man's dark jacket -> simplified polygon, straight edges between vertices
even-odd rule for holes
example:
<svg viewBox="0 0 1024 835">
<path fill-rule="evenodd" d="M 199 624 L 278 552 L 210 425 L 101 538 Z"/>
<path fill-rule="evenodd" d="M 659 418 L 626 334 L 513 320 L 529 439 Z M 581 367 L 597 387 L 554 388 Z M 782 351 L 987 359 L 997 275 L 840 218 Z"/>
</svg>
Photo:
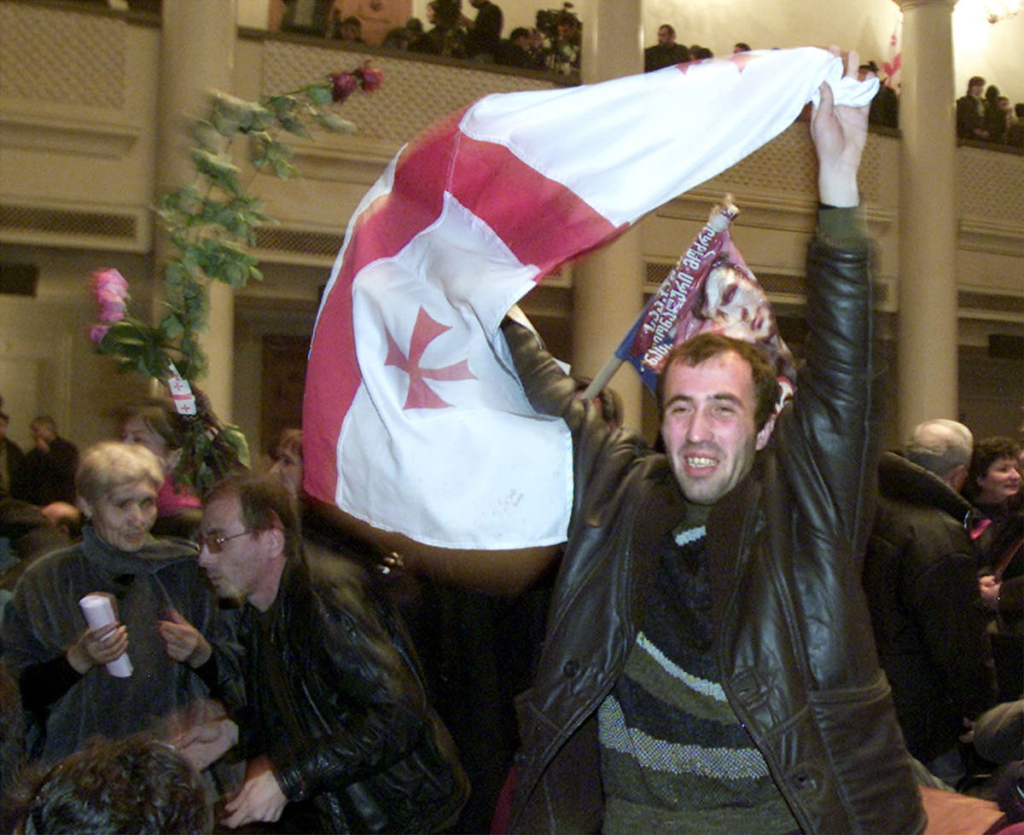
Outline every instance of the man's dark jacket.
<svg viewBox="0 0 1024 835">
<path fill-rule="evenodd" d="M 0 481 L 5 481 L 7 487 L 6 492 L 0 487 L 0 498 L 10 495 L 19 487 L 25 455 L 19 446 L 8 438 L 4 437 L 0 442 L 5 449 L 4 464 L 6 468 L 5 479 Z"/>
<path fill-rule="evenodd" d="M 896 711 L 910 753 L 925 763 L 953 747 L 963 732 L 963 718 L 973 719 L 996 702 L 994 670 L 986 630 L 989 617 L 982 606 L 977 580 L 978 560 L 968 530 L 975 517 L 972 506 L 941 479 L 900 456 L 885 452 L 879 463 L 879 502 L 865 560 L 864 580 L 880 662 L 892 686 Z"/>
<path fill-rule="evenodd" d="M 479 54 L 484 54 L 493 59 L 498 49 L 503 22 L 503 15 L 501 9 L 494 3 L 488 0 L 478 8 L 473 27 L 469 32 L 467 39 L 467 57 L 471 58 Z"/>
<path fill-rule="evenodd" d="M 691 61 L 690 49 L 680 44 L 664 45 L 659 43 L 644 49 L 644 72 L 650 72 L 670 66 Z"/>
<path fill-rule="evenodd" d="M 707 555 L 713 602 L 715 651 L 727 700 L 765 758 L 775 782 L 805 832 L 918 832 L 926 823 L 884 676 L 879 669 L 860 581 L 863 545 L 870 527 L 875 456 L 875 362 L 869 276 L 870 244 L 857 237 L 840 250 L 818 237 L 809 248 L 807 365 L 800 375 L 795 403 L 780 415 L 773 442 L 759 457 L 752 472 L 713 508 L 707 526 Z M 538 411 L 562 415 L 573 433 L 576 485 L 569 537 L 548 616 L 548 632 L 534 684 L 519 704 L 523 749 L 518 758 L 520 773 L 511 820 L 512 831 L 597 832 L 603 813 L 596 711 L 620 674 L 641 624 L 645 588 L 651 578 L 655 543 L 683 519 L 684 499 L 665 456 L 651 453 L 639 438 L 622 431 L 610 433 L 595 411 L 573 398 L 573 386 L 521 327 L 509 324 L 505 335 L 527 394 Z"/>
<path fill-rule="evenodd" d="M 77 447 L 72 443 L 58 436 L 49 442 L 49 447 L 46 453 L 37 448 L 31 449 L 25 456 L 20 475 L 18 489 L 12 489 L 12 495 L 36 505 L 43 506 L 60 501 L 74 504 L 76 497 L 75 481 L 79 456 Z"/>
<path fill-rule="evenodd" d="M 281 822 L 295 832 L 430 832 L 453 824 L 469 790 L 447 731 L 427 702 L 415 660 L 404 643 L 401 626 L 367 598 L 358 567 L 336 555 L 319 559 L 290 559 L 283 573 L 277 597 L 265 613 L 246 605 L 240 635 L 245 650 L 246 690 L 251 700 L 239 717 L 247 756 L 266 754 L 288 802 Z"/>
</svg>

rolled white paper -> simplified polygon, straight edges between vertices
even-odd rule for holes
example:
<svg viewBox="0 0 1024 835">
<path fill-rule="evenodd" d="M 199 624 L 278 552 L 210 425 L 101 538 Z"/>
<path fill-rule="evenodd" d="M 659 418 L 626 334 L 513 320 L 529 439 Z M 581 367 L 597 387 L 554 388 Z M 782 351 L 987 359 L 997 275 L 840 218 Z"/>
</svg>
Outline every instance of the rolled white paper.
<svg viewBox="0 0 1024 835">
<path fill-rule="evenodd" d="M 109 598 L 105 595 L 89 594 L 80 599 L 80 608 L 90 629 L 95 630 L 112 623 L 116 620 Z M 112 676 L 124 678 L 132 676 L 133 668 L 126 651 L 121 656 L 105 665 L 107 670 Z"/>
</svg>

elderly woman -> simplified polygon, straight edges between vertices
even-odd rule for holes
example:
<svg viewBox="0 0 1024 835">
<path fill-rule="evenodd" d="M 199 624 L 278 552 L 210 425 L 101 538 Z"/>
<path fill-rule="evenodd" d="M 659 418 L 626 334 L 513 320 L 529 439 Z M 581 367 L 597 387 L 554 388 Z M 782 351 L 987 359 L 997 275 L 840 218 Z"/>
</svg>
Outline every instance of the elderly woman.
<svg viewBox="0 0 1024 835">
<path fill-rule="evenodd" d="M 184 422 L 171 401 L 163 398 L 148 398 L 127 405 L 118 411 L 119 437 L 125 443 L 141 445 L 153 452 L 161 461 L 165 472 L 157 497 L 157 521 L 154 527 L 157 534 L 191 537 L 197 530 L 201 517 L 201 501 L 185 484 L 175 484 L 172 474 L 179 464 L 185 433 Z"/>
<path fill-rule="evenodd" d="M 227 637 L 214 600 L 199 571 L 194 547 L 180 540 L 157 540 L 149 534 L 156 517 L 157 494 L 164 478 L 161 462 L 143 446 L 106 441 L 90 449 L 81 462 L 76 481 L 79 505 L 88 521 L 81 543 L 41 558 L 23 574 L 4 612 L 2 629 L 3 659 L 17 678 L 24 706 L 34 723 L 29 732 L 30 758 L 53 762 L 79 749 L 93 735 L 120 737 L 153 727 L 155 722 L 208 693 L 208 684 L 216 684 L 216 662 L 211 662 L 210 640 L 219 643 Z M 110 596 L 118 620 L 106 626 L 90 630 L 80 609 L 79 600 L 92 592 Z M 125 678 L 113 676 L 104 666 L 127 653 L 134 672 Z M 196 626 L 200 634 L 179 627 L 183 618 Z"/>
</svg>

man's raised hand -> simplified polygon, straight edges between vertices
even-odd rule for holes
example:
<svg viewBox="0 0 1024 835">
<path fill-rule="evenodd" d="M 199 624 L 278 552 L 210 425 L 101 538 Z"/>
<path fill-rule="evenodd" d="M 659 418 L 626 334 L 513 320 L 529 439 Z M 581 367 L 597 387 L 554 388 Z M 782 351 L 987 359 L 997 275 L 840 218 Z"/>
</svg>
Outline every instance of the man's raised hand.
<svg viewBox="0 0 1024 835">
<path fill-rule="evenodd" d="M 810 128 L 819 161 L 819 195 L 822 203 L 839 207 L 850 207 L 858 205 L 857 173 L 867 136 L 869 106 L 856 107 L 835 105 L 833 91 L 827 83 L 822 83 L 820 91 L 820 103 L 813 111 Z M 846 55 L 845 77 L 856 79 L 859 65 L 859 54 L 852 50 Z M 829 51 L 839 57 L 839 50 L 832 46 Z"/>
</svg>

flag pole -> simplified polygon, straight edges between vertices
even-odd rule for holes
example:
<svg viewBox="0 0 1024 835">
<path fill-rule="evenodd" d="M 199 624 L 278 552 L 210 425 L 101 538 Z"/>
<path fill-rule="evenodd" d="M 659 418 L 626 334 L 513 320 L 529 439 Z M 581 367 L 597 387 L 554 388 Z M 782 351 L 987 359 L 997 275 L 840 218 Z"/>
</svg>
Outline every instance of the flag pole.
<svg viewBox="0 0 1024 835">
<path fill-rule="evenodd" d="M 582 396 L 585 399 L 592 399 L 598 396 L 614 375 L 623 362 L 614 352 L 585 390 Z"/>
</svg>

